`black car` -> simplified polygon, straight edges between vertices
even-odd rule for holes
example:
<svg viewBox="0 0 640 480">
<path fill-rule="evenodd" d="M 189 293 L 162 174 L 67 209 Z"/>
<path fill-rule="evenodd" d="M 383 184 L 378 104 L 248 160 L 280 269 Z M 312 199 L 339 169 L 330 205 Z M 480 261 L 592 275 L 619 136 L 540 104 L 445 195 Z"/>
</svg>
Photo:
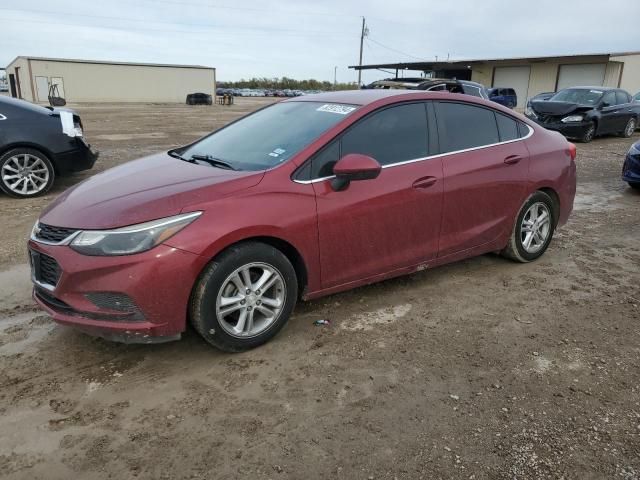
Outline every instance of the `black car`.
<svg viewBox="0 0 640 480">
<path fill-rule="evenodd" d="M 212 105 L 213 103 L 212 95 L 207 94 L 203 93 L 193 93 L 187 95 L 186 100 L 186 105 Z"/>
<path fill-rule="evenodd" d="M 56 176 L 92 168 L 98 156 L 98 152 L 94 151 L 84 139 L 81 119 L 73 110 L 39 106 L 25 101 L 3 96 L 0 100 L 0 189 L 11 196 L 26 198 L 42 194 L 50 190 Z"/>
<path fill-rule="evenodd" d="M 525 113 L 528 117 L 547 129 L 558 131 L 568 138 L 575 138 L 582 142 L 590 142 L 596 135 L 617 134 L 628 138 L 633 134 L 637 126 L 640 115 L 640 103 L 634 103 L 629 93 L 621 89 L 602 87 L 571 87 L 560 91 L 547 100 L 532 100 L 526 109 Z"/>
</svg>

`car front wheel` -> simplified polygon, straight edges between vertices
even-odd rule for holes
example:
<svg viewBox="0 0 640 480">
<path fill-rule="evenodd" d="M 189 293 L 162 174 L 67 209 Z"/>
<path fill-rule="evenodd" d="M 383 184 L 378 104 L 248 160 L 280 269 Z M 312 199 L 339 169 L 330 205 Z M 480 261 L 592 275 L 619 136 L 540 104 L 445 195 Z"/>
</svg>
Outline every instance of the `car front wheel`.
<svg viewBox="0 0 640 480">
<path fill-rule="evenodd" d="M 24 198 L 28 198 L 43 194 L 49 190 L 53 184 L 55 176 L 55 172 L 53 166 L 48 158 L 38 150 L 23 148 L 17 148 L 11 150 L 0 156 L 0 188 L 7 194 L 15 197 Z"/>
<path fill-rule="evenodd" d="M 541 191 L 537 191 L 529 197 L 519 211 L 508 245 L 502 252 L 504 256 L 523 263 L 530 262 L 542 256 L 550 244 L 555 228 L 555 217 L 554 204 L 550 196 Z"/>
<path fill-rule="evenodd" d="M 194 288 L 190 306 L 190 315 L 193 326 L 208 343 L 224 351 L 237 352 L 253 348 L 262 344 L 274 337 L 286 323 L 290 316 L 296 303 L 298 290 L 296 273 L 291 263 L 283 253 L 269 245 L 257 242 L 247 242 L 229 248 L 212 261 L 204 270 Z"/>
<path fill-rule="evenodd" d="M 596 127 L 594 122 L 590 122 L 587 126 L 583 134 L 580 138 L 580 142 L 583 143 L 588 143 L 592 141 L 595 136 L 596 131 Z"/>
</svg>

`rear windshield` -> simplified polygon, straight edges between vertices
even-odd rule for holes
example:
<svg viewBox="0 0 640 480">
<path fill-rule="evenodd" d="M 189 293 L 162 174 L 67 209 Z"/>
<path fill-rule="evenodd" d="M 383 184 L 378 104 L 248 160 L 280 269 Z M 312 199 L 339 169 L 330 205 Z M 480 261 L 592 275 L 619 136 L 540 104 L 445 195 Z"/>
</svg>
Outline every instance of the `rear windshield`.
<svg viewBox="0 0 640 480">
<path fill-rule="evenodd" d="M 603 95 L 603 90 L 595 89 L 581 89 L 571 88 L 569 89 L 562 90 L 549 99 L 551 101 L 566 102 L 589 106 L 598 104 Z"/>
<path fill-rule="evenodd" d="M 345 118 L 358 108 L 353 105 L 303 101 L 299 102 L 284 102 L 273 105 L 241 119 L 203 139 L 180 152 L 183 157 L 188 159 L 195 155 L 210 156 L 228 163 L 236 170 L 262 170 L 271 168 L 286 161 L 316 139 L 324 132 Z"/>
</svg>

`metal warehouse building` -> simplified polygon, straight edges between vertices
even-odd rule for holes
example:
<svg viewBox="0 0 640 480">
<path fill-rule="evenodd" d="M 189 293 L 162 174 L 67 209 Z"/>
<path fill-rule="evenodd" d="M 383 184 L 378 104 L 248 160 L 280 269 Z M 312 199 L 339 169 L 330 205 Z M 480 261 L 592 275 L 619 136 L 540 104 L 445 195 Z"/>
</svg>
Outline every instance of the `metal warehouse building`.
<svg viewBox="0 0 640 480">
<path fill-rule="evenodd" d="M 163 103 L 184 102 L 188 93 L 201 92 L 214 95 L 215 89 L 215 69 L 203 66 L 113 62 L 83 60 L 30 57 L 19 56 L 6 67 L 10 93 L 14 97 L 40 103 L 47 103 L 49 85 L 56 84 L 60 95 L 70 102 L 159 102 Z"/>
<path fill-rule="evenodd" d="M 488 87 L 513 87 L 518 95 L 518 108 L 524 108 L 528 99 L 540 93 L 557 91 L 570 86 L 601 86 L 618 87 L 628 90 L 632 95 L 640 91 L 640 52 L 627 52 L 580 55 L 518 58 L 484 59 L 431 62 L 418 62 L 355 66 L 349 67 L 356 69 L 379 69 L 396 75 L 405 70 L 421 71 L 433 77 L 456 78 L 462 80 L 471 80 L 483 84 Z"/>
</svg>

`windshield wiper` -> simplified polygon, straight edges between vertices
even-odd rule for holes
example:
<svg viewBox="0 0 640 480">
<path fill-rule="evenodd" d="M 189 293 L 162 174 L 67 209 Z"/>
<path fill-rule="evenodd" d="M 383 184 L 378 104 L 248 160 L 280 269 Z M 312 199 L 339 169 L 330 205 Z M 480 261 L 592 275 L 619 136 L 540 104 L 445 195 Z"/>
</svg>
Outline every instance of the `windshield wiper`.
<svg viewBox="0 0 640 480">
<path fill-rule="evenodd" d="M 218 158 L 208 155 L 203 155 L 195 154 L 190 157 L 190 161 L 198 160 L 207 162 L 213 166 L 230 170 L 238 170 L 230 164 Z"/>
<path fill-rule="evenodd" d="M 166 153 L 171 156 L 175 158 L 177 158 L 184 161 L 190 162 L 190 160 L 183 157 L 175 150 L 170 150 Z"/>
</svg>

